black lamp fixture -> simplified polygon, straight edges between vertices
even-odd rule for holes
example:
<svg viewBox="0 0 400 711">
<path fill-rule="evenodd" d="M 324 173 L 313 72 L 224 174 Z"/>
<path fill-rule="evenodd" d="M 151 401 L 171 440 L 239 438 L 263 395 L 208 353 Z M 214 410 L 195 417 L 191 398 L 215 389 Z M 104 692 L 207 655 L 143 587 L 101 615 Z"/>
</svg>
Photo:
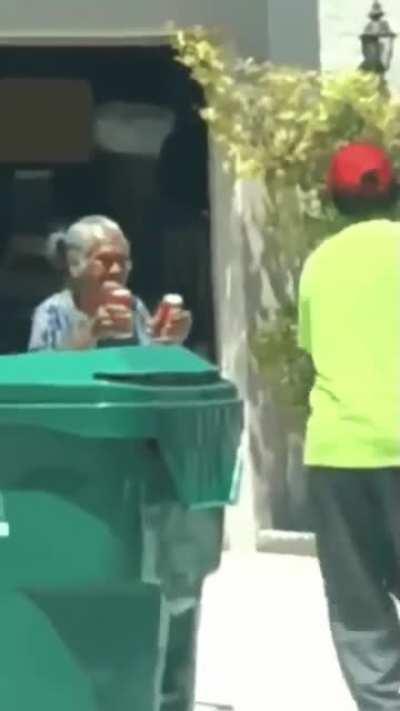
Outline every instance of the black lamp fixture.
<svg viewBox="0 0 400 711">
<path fill-rule="evenodd" d="M 372 5 L 369 15 L 369 20 L 360 38 L 362 46 L 362 52 L 364 59 L 360 67 L 361 70 L 375 73 L 383 76 L 387 72 L 390 67 L 393 56 L 395 40 L 397 36 L 385 18 L 385 13 L 380 2 L 375 0 Z"/>
</svg>

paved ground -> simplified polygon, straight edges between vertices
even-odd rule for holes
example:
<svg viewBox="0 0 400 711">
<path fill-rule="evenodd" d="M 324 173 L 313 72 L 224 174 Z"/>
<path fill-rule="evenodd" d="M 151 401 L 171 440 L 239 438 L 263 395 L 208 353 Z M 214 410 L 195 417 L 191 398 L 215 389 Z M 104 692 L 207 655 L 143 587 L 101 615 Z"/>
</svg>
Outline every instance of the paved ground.
<svg viewBox="0 0 400 711">
<path fill-rule="evenodd" d="M 208 579 L 205 590 L 198 656 L 197 701 L 205 703 L 230 706 L 236 711 L 338 711 L 355 711 L 355 707 L 347 692 L 339 670 L 331 643 L 327 624 L 325 603 L 316 559 L 281 555 L 255 554 L 239 556 L 226 554 L 219 572 Z M 213 707 L 199 705 L 195 711 L 213 711 Z"/>
</svg>

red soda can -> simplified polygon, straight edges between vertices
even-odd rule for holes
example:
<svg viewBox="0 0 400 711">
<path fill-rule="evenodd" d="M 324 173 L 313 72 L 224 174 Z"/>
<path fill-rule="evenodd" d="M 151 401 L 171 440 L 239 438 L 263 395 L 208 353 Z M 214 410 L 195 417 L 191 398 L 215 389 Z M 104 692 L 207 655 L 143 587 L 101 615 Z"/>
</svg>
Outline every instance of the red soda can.
<svg viewBox="0 0 400 711">
<path fill-rule="evenodd" d="M 184 304 L 183 298 L 178 294 L 165 294 L 155 314 L 155 322 L 158 333 L 161 333 L 162 331 L 168 323 L 174 311 L 182 309 Z"/>
</svg>

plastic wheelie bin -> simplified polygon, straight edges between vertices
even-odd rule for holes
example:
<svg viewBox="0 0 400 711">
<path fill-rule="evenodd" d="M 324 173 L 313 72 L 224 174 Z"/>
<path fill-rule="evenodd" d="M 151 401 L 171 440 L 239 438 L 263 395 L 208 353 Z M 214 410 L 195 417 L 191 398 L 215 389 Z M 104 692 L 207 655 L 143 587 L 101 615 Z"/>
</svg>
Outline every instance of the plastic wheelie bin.
<svg viewBox="0 0 400 711">
<path fill-rule="evenodd" d="M 236 503 L 240 476 L 238 449 L 242 425 L 242 408 L 234 387 L 220 377 L 217 369 L 181 347 L 128 347 L 75 353 L 45 353 L 2 357 L 0 372 L 0 631 L 0 701 L 6 711 L 160 711 L 190 711 L 193 701 L 196 632 L 203 579 L 220 564 L 224 505 Z"/>
</svg>

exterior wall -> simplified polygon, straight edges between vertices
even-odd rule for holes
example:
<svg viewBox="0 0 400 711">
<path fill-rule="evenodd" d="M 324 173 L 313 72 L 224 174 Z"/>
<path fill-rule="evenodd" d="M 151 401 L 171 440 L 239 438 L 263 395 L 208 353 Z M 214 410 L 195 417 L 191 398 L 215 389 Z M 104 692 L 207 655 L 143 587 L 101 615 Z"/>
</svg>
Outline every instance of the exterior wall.
<svg viewBox="0 0 400 711">
<path fill-rule="evenodd" d="M 0 36 L 33 35 L 94 34 L 124 33 L 146 29 L 157 29 L 163 27 L 169 20 L 178 25 L 202 24 L 207 25 L 220 25 L 226 27 L 243 54 L 267 57 L 267 1 L 252 3 L 250 12 L 246 3 L 241 0 L 154 0 L 117 0 L 113 2 L 106 0 L 31 0 L 30 4 L 22 0 L 2 0 L 0 7 Z"/>
<path fill-rule="evenodd" d="M 27 36 L 37 35 L 54 36 L 77 34 L 103 35 L 161 28 L 170 20 L 179 25 L 205 24 L 222 26 L 230 33 L 241 54 L 261 58 L 270 58 L 275 62 L 292 63 L 313 67 L 319 65 L 318 2 L 332 7 L 345 5 L 344 0 L 267 0 L 251 3 L 251 12 L 248 4 L 240 0 L 161 0 L 114 0 L 113 4 L 106 0 L 33 0 L 29 4 L 22 0 L 3 0 L 0 7 L 0 37 Z M 356 7 L 362 4 L 362 0 L 353 0 L 349 5 Z M 346 7 L 346 14 L 351 18 L 356 12 Z M 390 4 L 395 6 L 397 0 L 390 0 Z M 338 16 L 342 13 L 333 11 Z"/>
<path fill-rule="evenodd" d="M 249 342 L 262 317 L 263 309 L 273 306 L 272 293 L 262 266 L 264 239 L 251 217 L 252 211 L 259 209 L 261 185 L 243 184 L 234 187 L 222 172 L 215 154 L 211 172 L 214 182 L 212 193 L 214 197 L 213 214 L 213 254 L 217 328 L 220 361 L 225 375 L 233 379 L 238 386 L 246 405 L 246 429 L 243 442 L 244 476 L 240 506 L 227 513 L 227 533 L 230 546 L 238 550 L 254 546 L 256 540 L 261 544 L 257 531 L 288 526 L 290 515 L 287 476 L 287 439 L 282 419 L 270 401 L 267 386 L 250 351 Z M 289 0 L 268 0 L 268 58 L 274 62 L 299 65 L 314 68 L 319 66 L 319 33 L 318 0 L 302 0 L 300 4 Z M 266 550 L 275 544 L 271 536 L 267 536 L 264 541 Z M 243 54 L 243 45 L 238 50 Z"/>
<path fill-rule="evenodd" d="M 331 70 L 337 70 L 357 67 L 361 62 L 361 50 L 359 36 L 365 27 L 367 16 L 371 6 L 371 0 L 320 0 L 320 30 L 321 64 L 324 69 Z M 383 0 L 382 4 L 394 32 L 400 32 L 400 5 L 398 0 Z M 392 89 L 400 91 L 400 53 L 399 40 L 397 40 L 392 67 L 388 77 Z"/>
<path fill-rule="evenodd" d="M 212 258 L 217 345 L 219 360 L 224 375 L 234 381 L 244 402 L 246 425 L 242 443 L 242 454 L 244 466 L 240 503 L 237 507 L 227 510 L 226 529 L 228 544 L 232 549 L 243 551 L 252 550 L 255 544 L 255 529 L 253 485 L 254 477 L 249 444 L 249 430 L 250 404 L 248 394 L 248 373 L 249 363 L 248 340 L 248 325 L 246 317 L 245 276 L 242 233 L 240 227 L 240 220 L 234 199 L 234 188 L 231 180 L 223 171 L 217 149 L 211 144 L 210 157 L 210 171 L 212 210 Z"/>
<path fill-rule="evenodd" d="M 274 527 L 284 527 L 288 517 L 288 490 L 286 476 L 286 441 L 279 415 L 270 401 L 267 384 L 258 371 L 256 362 L 251 353 L 250 343 L 265 310 L 275 305 L 268 278 L 262 267 L 265 249 L 263 236 L 256 225 L 254 214 L 263 209 L 263 185 L 255 182 L 232 184 L 231 180 L 222 172 L 220 159 L 216 150 L 211 153 L 212 234 L 214 291 L 219 359 L 224 375 L 235 382 L 245 403 L 245 430 L 242 445 L 244 468 L 240 505 L 227 513 L 227 536 L 230 547 L 242 551 L 254 547 L 258 530 L 268 530 Z"/>
<path fill-rule="evenodd" d="M 269 57 L 273 62 L 315 68 L 319 66 L 319 4 L 320 0 L 266 0 L 268 4 L 268 35 Z M 331 0 L 331 5 L 335 4 L 336 0 Z"/>
</svg>

